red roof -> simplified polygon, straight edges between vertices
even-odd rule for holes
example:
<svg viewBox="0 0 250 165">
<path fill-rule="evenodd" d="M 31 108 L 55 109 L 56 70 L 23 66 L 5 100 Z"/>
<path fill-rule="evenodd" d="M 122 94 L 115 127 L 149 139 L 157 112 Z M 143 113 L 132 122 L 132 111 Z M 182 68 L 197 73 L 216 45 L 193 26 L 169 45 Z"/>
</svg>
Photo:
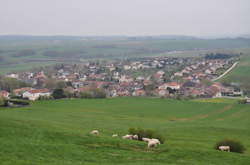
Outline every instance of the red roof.
<svg viewBox="0 0 250 165">
<path fill-rule="evenodd" d="M 179 86 L 181 85 L 176 82 L 170 82 L 165 84 L 168 86 Z"/>
<path fill-rule="evenodd" d="M 49 90 L 45 88 L 46 89 L 36 89 L 28 91 L 28 92 L 33 94 L 38 93 L 48 93 L 49 91 Z"/>
<path fill-rule="evenodd" d="M 0 97 L 7 97 L 9 93 L 9 92 L 3 90 L 1 91 L 0 92 Z"/>
</svg>

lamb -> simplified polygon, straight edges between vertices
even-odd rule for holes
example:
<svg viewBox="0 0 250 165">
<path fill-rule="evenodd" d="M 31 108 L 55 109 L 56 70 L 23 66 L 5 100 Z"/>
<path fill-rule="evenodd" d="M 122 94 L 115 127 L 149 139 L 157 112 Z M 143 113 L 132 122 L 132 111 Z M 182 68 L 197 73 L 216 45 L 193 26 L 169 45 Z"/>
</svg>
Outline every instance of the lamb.
<svg viewBox="0 0 250 165">
<path fill-rule="evenodd" d="M 230 152 L 230 146 L 219 146 L 219 150 L 224 151 Z"/>
<path fill-rule="evenodd" d="M 90 134 L 95 135 L 99 135 L 99 131 L 98 130 L 94 130 L 90 132 Z"/>
<path fill-rule="evenodd" d="M 113 134 L 112 137 L 118 137 L 118 134 Z"/>
<path fill-rule="evenodd" d="M 128 139 L 132 140 L 133 139 L 133 135 L 126 135 L 121 137 L 123 138 L 121 139 Z"/>
</svg>

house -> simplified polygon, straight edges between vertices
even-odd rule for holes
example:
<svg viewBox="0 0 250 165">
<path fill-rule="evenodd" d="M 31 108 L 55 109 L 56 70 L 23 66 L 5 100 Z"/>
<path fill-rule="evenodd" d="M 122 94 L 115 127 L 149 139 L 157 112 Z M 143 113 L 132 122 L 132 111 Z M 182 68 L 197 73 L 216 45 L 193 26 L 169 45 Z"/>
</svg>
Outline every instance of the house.
<svg viewBox="0 0 250 165">
<path fill-rule="evenodd" d="M 39 97 L 44 96 L 49 96 L 47 97 L 51 96 L 51 92 L 47 89 L 46 88 L 44 89 L 35 89 L 28 91 L 24 93 L 23 94 L 23 98 L 28 98 L 28 99 L 33 101 L 38 99 Z"/>
<path fill-rule="evenodd" d="M 136 90 L 131 94 L 134 96 L 145 96 L 146 94 L 145 90 L 139 89 L 140 90 Z"/>
<path fill-rule="evenodd" d="M 163 90 L 157 90 L 157 95 L 161 96 L 159 97 L 164 97 L 168 95 L 169 95 L 169 94 L 168 90 L 161 89 Z"/>
<path fill-rule="evenodd" d="M 33 90 L 33 88 L 29 87 L 25 87 L 23 88 L 15 89 L 14 88 L 13 93 L 15 96 L 19 96 L 21 97 L 24 95 L 22 94 L 28 91 Z"/>
<path fill-rule="evenodd" d="M 119 91 L 117 91 L 117 96 L 130 96 L 130 94 L 128 90 L 123 89 Z"/>
<path fill-rule="evenodd" d="M 205 95 L 209 97 L 221 97 L 222 96 L 221 92 L 219 88 L 215 86 L 210 86 L 206 88 L 205 91 Z"/>
<path fill-rule="evenodd" d="M 157 88 L 159 88 L 159 90 L 160 90 L 169 88 L 175 90 L 179 90 L 181 86 L 179 83 L 175 82 L 168 82 L 170 83 L 165 83 Z"/>
<path fill-rule="evenodd" d="M 8 75 L 5 77 L 12 78 L 18 79 L 19 77 L 19 75 L 14 73 L 12 73 Z"/>
<path fill-rule="evenodd" d="M 9 92 L 5 91 L 6 90 L 1 90 L 0 93 L 0 98 L 4 98 L 8 99 L 9 97 Z"/>
<path fill-rule="evenodd" d="M 121 76 L 121 78 L 119 80 L 120 83 L 125 82 L 133 82 L 133 78 L 132 78 L 128 76 L 125 75 Z"/>
<path fill-rule="evenodd" d="M 183 73 L 181 72 L 177 72 L 173 75 L 177 77 L 182 77 L 183 75 Z"/>
<path fill-rule="evenodd" d="M 250 104 L 250 98 L 247 98 L 246 101 L 247 104 Z"/>
</svg>

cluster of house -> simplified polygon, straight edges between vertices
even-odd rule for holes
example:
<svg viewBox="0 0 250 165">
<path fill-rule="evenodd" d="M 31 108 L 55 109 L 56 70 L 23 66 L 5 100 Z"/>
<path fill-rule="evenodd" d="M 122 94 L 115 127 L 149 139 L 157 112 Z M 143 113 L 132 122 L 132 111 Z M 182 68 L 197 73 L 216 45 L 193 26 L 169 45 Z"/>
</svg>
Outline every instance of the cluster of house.
<svg viewBox="0 0 250 165">
<path fill-rule="evenodd" d="M 60 81 L 69 83 L 70 85 L 64 89 L 71 92 L 83 92 L 93 88 L 104 88 L 108 96 L 112 97 L 121 96 L 153 96 L 170 97 L 176 95 L 204 97 L 240 96 L 242 96 L 242 91 L 237 91 L 232 87 L 225 87 L 218 83 L 213 83 L 211 86 L 201 82 L 205 79 L 210 81 L 217 76 L 217 71 L 221 69 L 225 69 L 233 63 L 231 59 L 208 60 L 204 58 L 186 58 L 154 57 L 152 58 L 146 58 L 107 62 L 102 62 L 88 63 L 73 65 L 66 64 L 47 69 L 32 72 L 14 73 L 7 75 L 9 77 L 16 78 L 22 81 L 37 87 L 37 89 L 29 88 L 14 89 L 13 94 L 17 96 L 21 96 L 31 100 L 35 100 L 41 96 L 48 96 L 51 94 L 50 89 L 44 89 L 45 84 L 48 77 L 58 82 Z"/>
<path fill-rule="evenodd" d="M 33 101 L 38 99 L 40 97 L 45 96 L 49 96 L 47 97 L 51 96 L 51 92 L 50 90 L 45 88 L 43 89 L 36 89 L 29 87 L 24 87 L 26 88 L 21 88 L 13 90 L 12 93 L 13 96 L 16 96 L 28 99 Z M 10 95 L 10 93 L 4 90 L 0 91 L 0 97 L 2 97 L 8 99 Z"/>
</svg>

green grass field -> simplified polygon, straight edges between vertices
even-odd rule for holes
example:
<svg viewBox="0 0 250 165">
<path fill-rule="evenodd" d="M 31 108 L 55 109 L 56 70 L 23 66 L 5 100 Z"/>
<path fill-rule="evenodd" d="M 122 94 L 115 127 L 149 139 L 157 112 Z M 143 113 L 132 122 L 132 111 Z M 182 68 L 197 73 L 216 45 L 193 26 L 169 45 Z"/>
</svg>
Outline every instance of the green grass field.
<svg viewBox="0 0 250 165">
<path fill-rule="evenodd" d="M 34 102 L 30 107 L 16 108 L 0 108 L 0 159 L 1 165 L 13 164 L 17 165 L 50 164 L 56 165 L 69 164 L 139 164 L 195 164 L 199 165 L 208 164 L 215 164 L 224 165 L 235 164 L 246 165 L 250 163 L 250 106 L 237 104 L 235 101 L 223 100 L 213 102 L 205 101 L 182 101 L 151 98 L 122 98 L 87 100 L 74 99 L 64 100 L 57 100 Z M 155 129 L 161 132 L 166 139 L 165 143 L 154 149 L 147 149 L 146 144 L 138 141 L 125 140 L 110 137 L 114 133 L 125 135 L 129 127 L 138 127 Z M 244 154 L 221 152 L 213 149 L 215 142 L 224 138 L 234 138 L 240 140 L 248 150 Z M 87 134 L 94 129 L 98 129 L 101 133 L 99 137 L 94 137 Z"/>
<path fill-rule="evenodd" d="M 230 72 L 224 77 L 218 81 L 224 82 L 231 83 L 238 83 L 240 86 L 244 91 L 248 91 L 249 95 L 250 95 L 250 61 L 250 49 L 247 49 L 245 53 L 245 56 L 242 57 L 238 65 Z"/>
</svg>

